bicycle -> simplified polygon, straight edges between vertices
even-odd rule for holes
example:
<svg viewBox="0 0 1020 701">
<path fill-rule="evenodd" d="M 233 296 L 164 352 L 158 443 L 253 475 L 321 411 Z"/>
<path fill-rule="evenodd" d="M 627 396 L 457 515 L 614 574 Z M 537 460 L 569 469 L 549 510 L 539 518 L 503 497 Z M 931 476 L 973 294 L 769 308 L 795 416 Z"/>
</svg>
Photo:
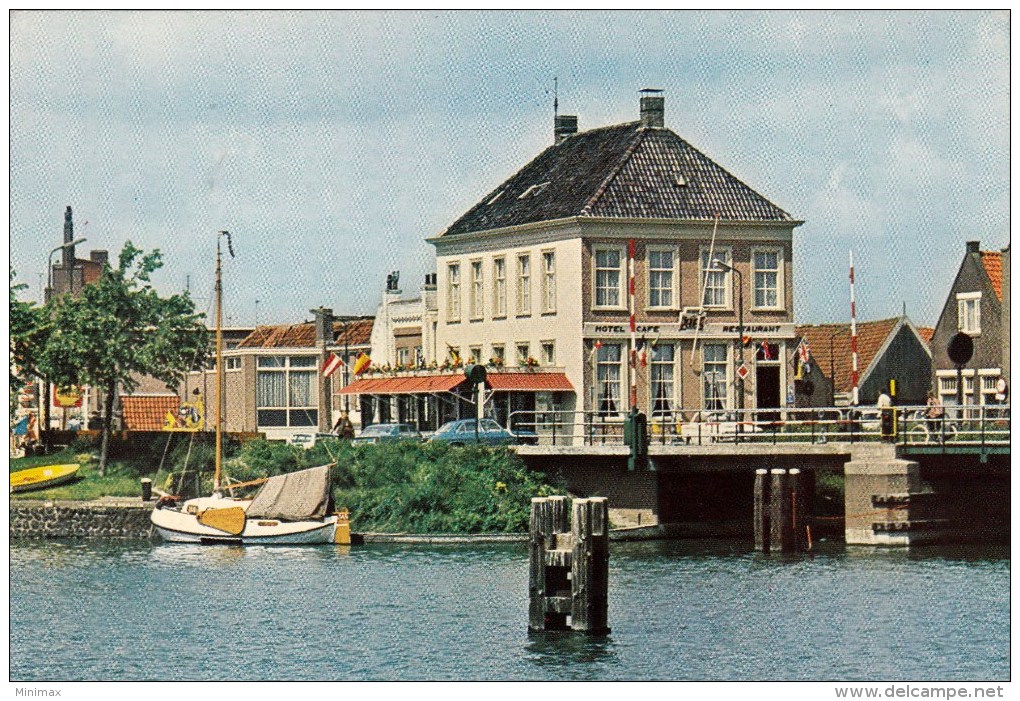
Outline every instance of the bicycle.
<svg viewBox="0 0 1020 701">
<path fill-rule="evenodd" d="M 955 421 L 948 420 L 945 415 L 935 418 L 927 417 L 925 410 L 917 410 L 907 419 L 915 424 L 910 426 L 907 432 L 909 443 L 920 444 L 936 443 L 940 444 L 957 439 L 958 429 Z"/>
</svg>

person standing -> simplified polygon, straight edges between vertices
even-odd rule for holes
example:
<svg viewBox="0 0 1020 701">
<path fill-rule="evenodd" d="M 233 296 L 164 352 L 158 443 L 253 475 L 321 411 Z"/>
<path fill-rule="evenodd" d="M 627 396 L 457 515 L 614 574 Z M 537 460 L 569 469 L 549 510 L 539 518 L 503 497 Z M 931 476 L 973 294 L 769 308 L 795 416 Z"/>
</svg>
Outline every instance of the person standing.
<svg viewBox="0 0 1020 701">
<path fill-rule="evenodd" d="M 926 415 L 929 433 L 936 434 L 939 432 L 939 424 L 944 415 L 944 407 L 938 395 L 933 391 L 928 391 Z"/>
<path fill-rule="evenodd" d="M 353 425 L 349 418 L 347 411 L 341 411 L 340 416 L 333 428 L 339 439 L 346 440 L 350 440 L 354 438 L 355 434 Z"/>
</svg>

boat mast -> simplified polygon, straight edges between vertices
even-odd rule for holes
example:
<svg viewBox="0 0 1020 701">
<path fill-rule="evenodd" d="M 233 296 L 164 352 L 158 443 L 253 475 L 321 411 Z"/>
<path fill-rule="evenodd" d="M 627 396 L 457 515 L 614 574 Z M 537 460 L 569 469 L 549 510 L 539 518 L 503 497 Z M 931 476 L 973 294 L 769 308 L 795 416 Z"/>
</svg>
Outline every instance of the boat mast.
<svg viewBox="0 0 1020 701">
<path fill-rule="evenodd" d="M 215 428 L 216 432 L 215 445 L 215 468 L 213 484 L 213 493 L 219 493 L 220 489 L 221 466 L 222 460 L 222 418 L 221 414 L 222 404 L 223 371 L 222 354 L 222 285 L 220 237 L 228 234 L 224 231 L 220 231 L 217 237 L 215 285 L 216 309 L 216 338 L 215 342 L 216 364 L 216 373 Z"/>
</svg>

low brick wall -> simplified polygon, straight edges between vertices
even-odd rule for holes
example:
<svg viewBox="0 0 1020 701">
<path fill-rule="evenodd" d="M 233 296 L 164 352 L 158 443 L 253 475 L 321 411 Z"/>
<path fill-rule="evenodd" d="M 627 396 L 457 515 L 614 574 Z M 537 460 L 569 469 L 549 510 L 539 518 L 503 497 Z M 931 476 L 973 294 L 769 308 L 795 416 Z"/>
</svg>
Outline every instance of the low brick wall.
<svg viewBox="0 0 1020 701">
<path fill-rule="evenodd" d="M 9 530 L 11 538 L 64 538 L 87 537 L 118 538 L 149 538 L 151 529 L 150 515 L 154 503 L 145 504 L 138 499 L 106 499 L 88 502 L 50 501 L 35 501 L 11 499 L 9 511 Z"/>
</svg>

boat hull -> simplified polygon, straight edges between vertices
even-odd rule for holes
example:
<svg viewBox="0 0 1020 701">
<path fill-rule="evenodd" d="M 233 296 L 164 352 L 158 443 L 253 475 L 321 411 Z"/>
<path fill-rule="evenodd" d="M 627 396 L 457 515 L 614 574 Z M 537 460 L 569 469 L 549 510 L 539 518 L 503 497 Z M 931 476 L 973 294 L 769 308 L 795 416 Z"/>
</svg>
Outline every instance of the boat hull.
<svg viewBox="0 0 1020 701">
<path fill-rule="evenodd" d="M 37 467 L 19 471 L 10 474 L 10 493 L 17 493 L 48 488 L 62 484 L 75 479 L 80 466 L 76 464 L 62 464 Z"/>
<path fill-rule="evenodd" d="M 325 544 L 334 542 L 337 520 L 335 515 L 319 520 L 297 521 L 293 522 L 270 519 L 247 519 L 240 534 L 232 534 L 200 523 L 197 508 L 195 513 L 164 508 L 153 510 L 151 518 L 153 526 L 163 540 L 173 543 L 198 543 L 248 545 L 259 544 L 266 545 Z M 229 500 L 221 500 L 215 508 L 230 508 Z M 184 504 L 185 510 L 191 502 Z M 236 503 L 246 505 L 245 501 Z"/>
</svg>

